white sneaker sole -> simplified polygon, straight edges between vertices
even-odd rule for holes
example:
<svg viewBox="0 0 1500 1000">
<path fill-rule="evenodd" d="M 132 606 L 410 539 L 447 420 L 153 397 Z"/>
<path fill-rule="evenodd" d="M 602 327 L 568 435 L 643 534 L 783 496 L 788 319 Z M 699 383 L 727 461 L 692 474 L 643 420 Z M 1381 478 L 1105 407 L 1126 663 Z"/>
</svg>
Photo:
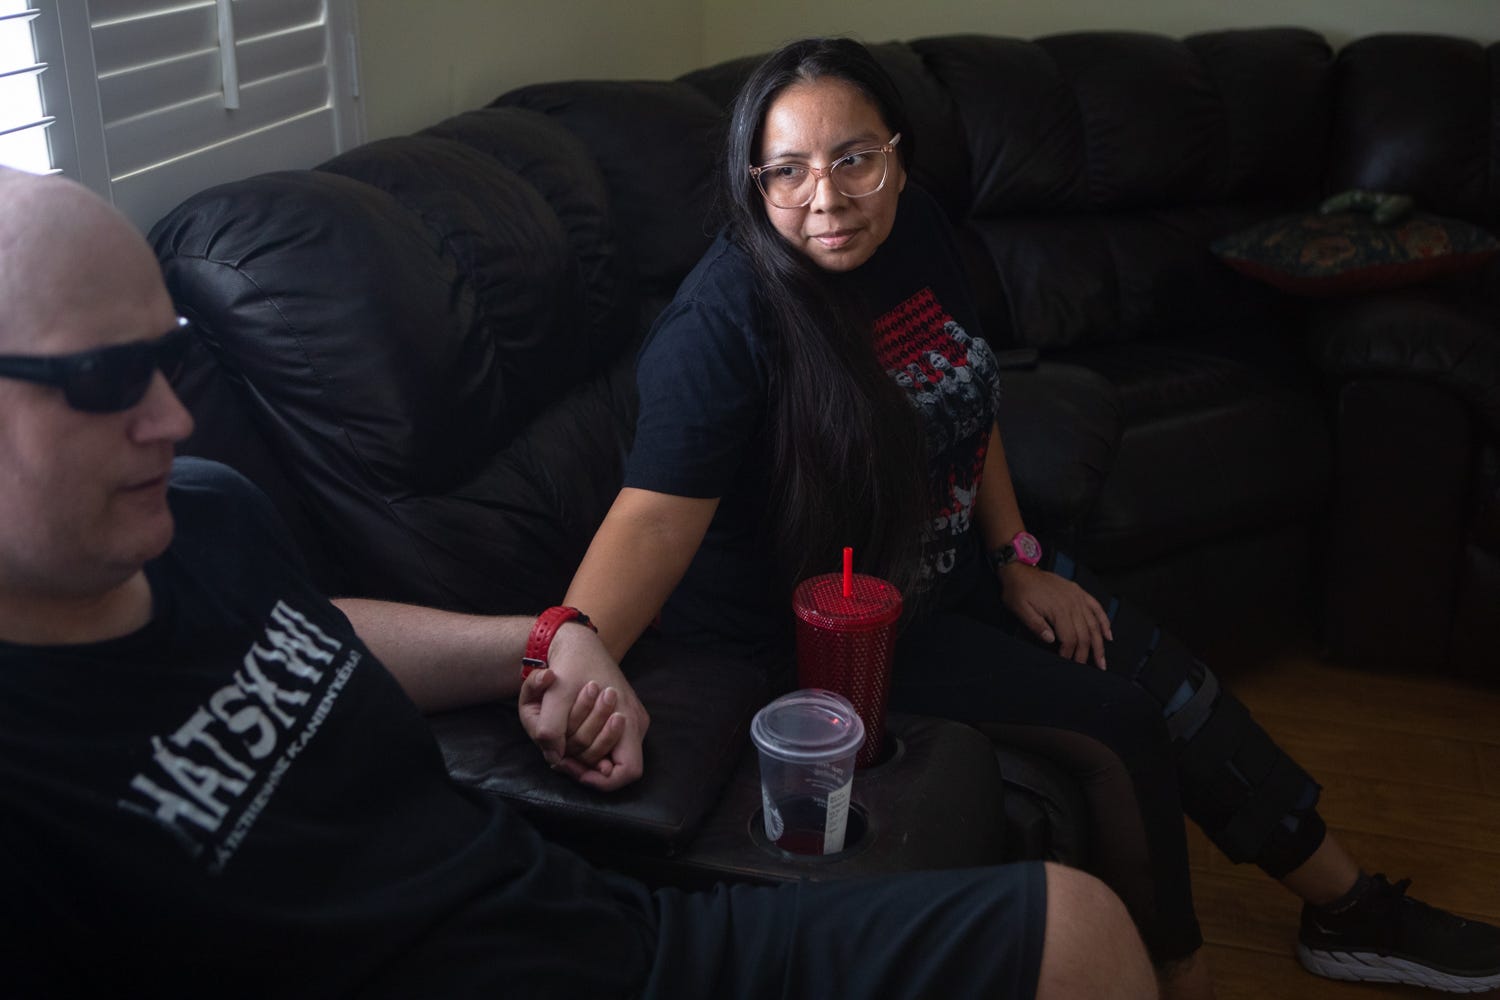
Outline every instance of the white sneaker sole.
<svg viewBox="0 0 1500 1000">
<path fill-rule="evenodd" d="M 1334 952 L 1311 949 L 1299 943 L 1297 956 L 1304 968 L 1316 975 L 1338 980 L 1399 983 L 1413 985 L 1451 993 L 1480 993 L 1500 988 L 1500 973 L 1479 977 L 1466 977 L 1440 971 L 1408 960 L 1372 953 L 1350 952 Z"/>
</svg>

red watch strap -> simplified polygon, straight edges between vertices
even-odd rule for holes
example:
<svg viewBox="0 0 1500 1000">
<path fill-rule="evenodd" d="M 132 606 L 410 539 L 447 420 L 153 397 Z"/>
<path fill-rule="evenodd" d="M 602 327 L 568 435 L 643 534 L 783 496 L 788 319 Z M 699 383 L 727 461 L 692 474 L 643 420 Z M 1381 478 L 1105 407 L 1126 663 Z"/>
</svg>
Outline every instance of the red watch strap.
<svg viewBox="0 0 1500 1000">
<path fill-rule="evenodd" d="M 528 677 L 535 669 L 546 669 L 548 652 L 558 629 L 563 625 L 572 622 L 584 625 L 597 633 L 597 628 L 584 613 L 576 608 L 565 606 L 557 606 L 548 609 L 539 615 L 529 634 L 521 664 L 522 678 Z"/>
</svg>

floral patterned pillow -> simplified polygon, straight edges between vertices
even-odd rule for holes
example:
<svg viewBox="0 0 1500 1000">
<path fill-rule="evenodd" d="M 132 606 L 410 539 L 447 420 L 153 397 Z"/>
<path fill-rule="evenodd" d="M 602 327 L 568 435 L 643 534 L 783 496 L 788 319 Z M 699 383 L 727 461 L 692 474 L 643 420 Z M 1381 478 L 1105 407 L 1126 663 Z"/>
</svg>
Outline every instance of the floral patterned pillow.
<svg viewBox="0 0 1500 1000">
<path fill-rule="evenodd" d="M 1418 212 L 1397 223 L 1379 226 L 1366 212 L 1341 212 L 1327 215 L 1312 213 L 1279 217 L 1214 242 L 1210 249 L 1235 270 L 1287 292 L 1315 296 L 1343 295 L 1399 287 L 1479 267 L 1500 250 L 1500 241 L 1469 222 Z"/>
</svg>

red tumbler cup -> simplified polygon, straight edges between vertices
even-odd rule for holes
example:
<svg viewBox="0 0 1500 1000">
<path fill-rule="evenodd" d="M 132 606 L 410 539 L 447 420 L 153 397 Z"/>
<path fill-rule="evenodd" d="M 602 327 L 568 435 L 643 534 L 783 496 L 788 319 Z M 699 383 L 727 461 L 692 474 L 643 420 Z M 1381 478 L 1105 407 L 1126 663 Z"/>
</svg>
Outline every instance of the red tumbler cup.
<svg viewBox="0 0 1500 1000">
<path fill-rule="evenodd" d="M 822 688 L 841 694 L 851 702 L 865 727 L 866 739 L 856 758 L 856 767 L 866 767 L 880 759 L 883 749 L 887 705 L 897 624 L 903 606 L 900 591 L 889 582 L 873 576 L 853 573 L 847 597 L 842 574 L 833 573 L 809 578 L 798 585 L 793 594 L 793 608 L 797 618 L 796 635 L 798 682 L 802 688 Z"/>
</svg>

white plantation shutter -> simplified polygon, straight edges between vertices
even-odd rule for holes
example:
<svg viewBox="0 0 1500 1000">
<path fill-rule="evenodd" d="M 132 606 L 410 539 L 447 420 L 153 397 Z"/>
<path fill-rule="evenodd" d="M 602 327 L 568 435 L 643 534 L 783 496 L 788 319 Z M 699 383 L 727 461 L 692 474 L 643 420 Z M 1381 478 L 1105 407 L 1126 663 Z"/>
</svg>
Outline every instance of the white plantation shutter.
<svg viewBox="0 0 1500 1000">
<path fill-rule="evenodd" d="M 274 169 L 311 166 L 361 141 L 351 0 L 33 0 L 57 7 L 65 55 L 80 180 L 103 192 L 143 230 L 189 194 L 216 183 Z"/>
<path fill-rule="evenodd" d="M 41 91 L 43 76 L 50 77 L 49 82 L 60 79 L 61 74 L 44 62 L 34 42 L 33 24 L 44 13 L 27 0 L 0 0 L 0 164 L 40 173 L 51 171 L 55 164 L 48 142 L 48 131 L 55 123 L 55 118 L 46 113 Z"/>
</svg>

